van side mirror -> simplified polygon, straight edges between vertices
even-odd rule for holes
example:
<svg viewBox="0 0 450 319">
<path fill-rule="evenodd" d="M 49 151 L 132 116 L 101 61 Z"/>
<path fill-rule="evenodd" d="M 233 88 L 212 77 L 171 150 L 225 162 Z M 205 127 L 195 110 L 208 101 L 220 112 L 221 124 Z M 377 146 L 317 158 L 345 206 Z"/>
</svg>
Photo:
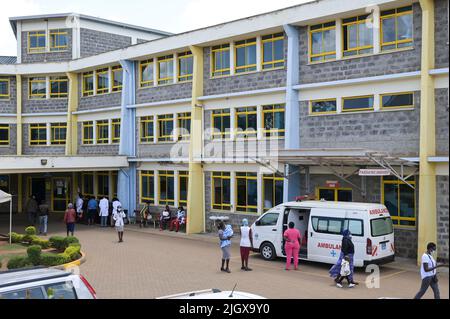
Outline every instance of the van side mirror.
<svg viewBox="0 0 450 319">
<path fill-rule="evenodd" d="M 257 220 L 255 223 L 256 226 L 260 226 L 260 220 Z"/>
</svg>

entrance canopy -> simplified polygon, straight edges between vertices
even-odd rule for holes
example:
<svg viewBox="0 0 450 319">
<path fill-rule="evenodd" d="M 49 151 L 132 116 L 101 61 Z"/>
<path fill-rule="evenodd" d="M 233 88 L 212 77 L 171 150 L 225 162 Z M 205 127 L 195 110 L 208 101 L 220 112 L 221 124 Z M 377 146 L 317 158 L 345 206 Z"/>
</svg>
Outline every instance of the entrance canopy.
<svg viewBox="0 0 450 319">
<path fill-rule="evenodd" d="M 11 233 L 12 231 L 12 195 L 0 190 L 0 203 L 10 202 L 10 212 L 9 235 L 9 242 L 11 245 L 12 241 Z"/>
<path fill-rule="evenodd" d="M 8 202 L 12 200 L 12 195 L 9 194 L 1 190 L 0 191 L 0 203 L 3 203 Z"/>
</svg>

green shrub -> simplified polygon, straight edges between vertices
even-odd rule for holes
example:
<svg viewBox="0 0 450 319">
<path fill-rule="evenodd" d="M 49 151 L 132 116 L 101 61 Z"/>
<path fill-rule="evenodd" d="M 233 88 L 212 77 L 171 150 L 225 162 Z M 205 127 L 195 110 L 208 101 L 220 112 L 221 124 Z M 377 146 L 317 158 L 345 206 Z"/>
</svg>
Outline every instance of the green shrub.
<svg viewBox="0 0 450 319">
<path fill-rule="evenodd" d="M 25 256 L 17 256 L 13 257 L 8 261 L 7 268 L 10 269 L 15 269 L 29 267 L 33 266 L 32 262 Z"/>
<path fill-rule="evenodd" d="M 31 243 L 33 245 L 38 245 L 43 249 L 47 249 L 51 247 L 51 245 L 49 241 L 44 239 L 36 238 L 37 239 L 33 239 Z"/>
<path fill-rule="evenodd" d="M 25 231 L 26 235 L 30 235 L 31 236 L 36 235 L 36 228 L 34 226 L 30 226 L 26 228 Z"/>
<path fill-rule="evenodd" d="M 24 238 L 24 235 L 19 234 L 14 232 L 12 232 L 11 235 L 11 239 L 12 243 L 19 243 L 23 242 Z"/>
<path fill-rule="evenodd" d="M 79 242 L 78 238 L 71 236 L 64 238 L 65 248 L 69 247 L 70 244 L 75 243 L 79 244 Z"/>
<path fill-rule="evenodd" d="M 37 245 L 33 245 L 28 248 L 27 251 L 28 258 L 32 264 L 36 266 L 40 264 L 41 251 L 41 247 Z"/>
<path fill-rule="evenodd" d="M 60 265 L 70 262 L 69 258 L 63 254 L 59 254 L 43 253 L 41 256 L 41 264 L 48 267 Z"/>
<path fill-rule="evenodd" d="M 31 245 L 34 240 L 38 239 L 40 238 L 35 235 L 29 235 L 27 234 L 23 236 L 23 240 L 22 241 L 27 244 L 30 245 Z"/>
<path fill-rule="evenodd" d="M 51 245 L 51 247 L 56 249 L 60 251 L 64 251 L 66 247 L 65 242 L 65 238 L 60 236 L 53 236 L 49 238 L 49 241 Z"/>
<path fill-rule="evenodd" d="M 81 255 L 80 250 L 81 246 L 77 246 L 73 245 L 66 248 L 63 254 L 64 255 L 71 261 L 77 260 L 77 259 L 81 258 Z"/>
</svg>

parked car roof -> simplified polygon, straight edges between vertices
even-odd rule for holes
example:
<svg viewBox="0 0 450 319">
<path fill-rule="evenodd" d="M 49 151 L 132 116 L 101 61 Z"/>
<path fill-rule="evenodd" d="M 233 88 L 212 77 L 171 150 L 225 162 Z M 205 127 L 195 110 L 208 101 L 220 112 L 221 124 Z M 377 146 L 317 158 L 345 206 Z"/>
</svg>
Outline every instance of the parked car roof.
<svg viewBox="0 0 450 319">
<path fill-rule="evenodd" d="M 350 202 L 320 201 L 316 201 L 307 201 L 295 202 L 295 201 L 283 203 L 282 206 L 292 207 L 296 207 L 300 208 L 305 207 L 331 208 L 352 209 L 358 209 L 363 210 L 371 208 L 375 206 L 384 206 L 379 203 L 372 203 L 354 202 Z"/>
<path fill-rule="evenodd" d="M 72 273 L 61 270 L 49 268 L 32 268 L 34 269 L 16 270 L 8 271 L 4 272 L 0 272 L 0 288 L 8 287 L 9 286 L 44 280 L 70 276 Z"/>
</svg>

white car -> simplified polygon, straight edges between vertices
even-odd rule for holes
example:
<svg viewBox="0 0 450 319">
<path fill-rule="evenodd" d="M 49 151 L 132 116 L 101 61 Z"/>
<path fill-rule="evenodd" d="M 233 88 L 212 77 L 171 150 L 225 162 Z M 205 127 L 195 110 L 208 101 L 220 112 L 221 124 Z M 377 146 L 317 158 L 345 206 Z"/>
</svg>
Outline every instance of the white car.
<svg viewBox="0 0 450 319">
<path fill-rule="evenodd" d="M 222 291 L 218 289 L 207 289 L 205 290 L 195 291 L 177 294 L 160 297 L 155 299 L 267 299 L 263 297 L 255 294 L 238 291 Z"/>
<path fill-rule="evenodd" d="M 77 275 L 61 270 L 41 267 L 32 269 L 12 270 L 4 272 L 0 272 L 0 299 L 96 299 L 96 295 L 95 291 L 86 279 L 81 275 Z"/>
</svg>

